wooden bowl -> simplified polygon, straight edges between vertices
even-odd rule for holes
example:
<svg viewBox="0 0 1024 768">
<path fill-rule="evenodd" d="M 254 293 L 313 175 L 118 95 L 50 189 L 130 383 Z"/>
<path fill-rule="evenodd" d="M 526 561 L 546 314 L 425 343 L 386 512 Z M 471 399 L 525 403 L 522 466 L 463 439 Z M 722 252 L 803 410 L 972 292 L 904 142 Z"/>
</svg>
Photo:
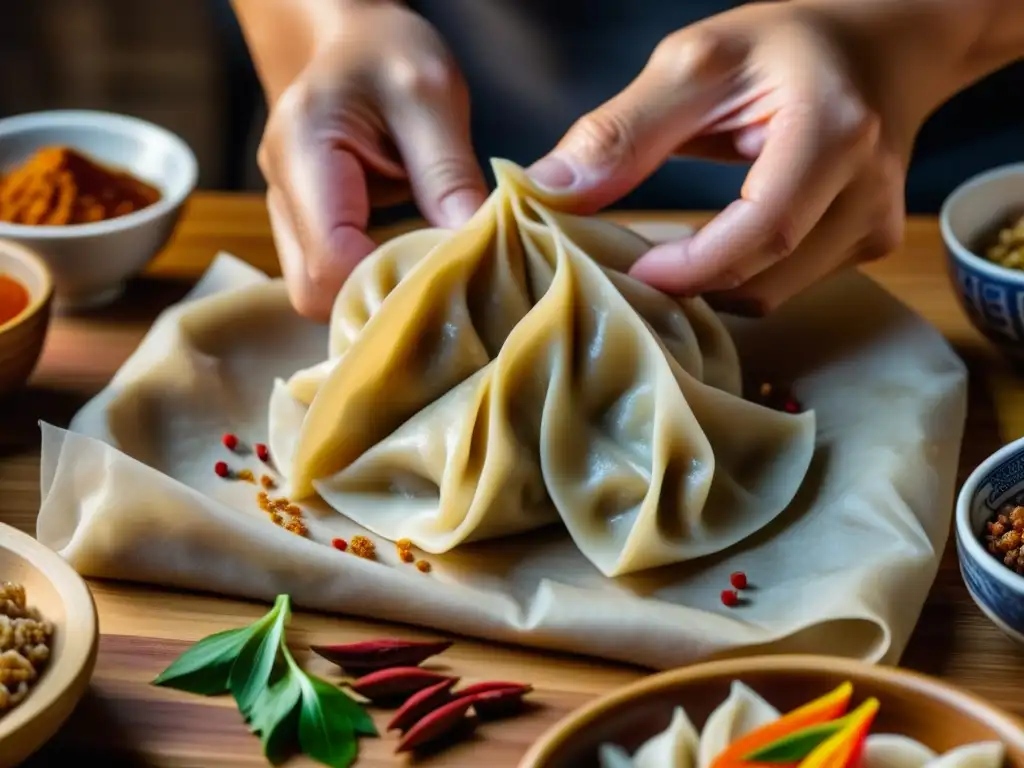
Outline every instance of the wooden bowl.
<svg viewBox="0 0 1024 768">
<path fill-rule="evenodd" d="M 80 576 L 57 554 L 26 534 L 0 523 L 0 580 L 18 583 L 25 587 L 29 604 L 34 606 L 55 626 L 50 660 L 26 698 L 11 710 L 0 714 L 0 768 L 11 768 L 23 761 L 48 741 L 65 721 L 87 689 L 96 660 L 98 635 L 98 626 L 95 608 L 90 591 Z"/>
<path fill-rule="evenodd" d="M 11 241 L 0 240 L 0 275 L 8 275 L 17 280 L 29 290 L 29 304 L 20 314 L 0 325 L 0 398 L 22 386 L 33 372 L 40 356 L 49 326 L 54 287 L 50 271 L 43 260 L 27 247 Z"/>
<path fill-rule="evenodd" d="M 564 718 L 540 738 L 521 761 L 520 768 L 592 768 L 598 765 L 598 749 L 603 742 L 617 743 L 632 754 L 643 742 L 668 727 L 675 706 L 683 706 L 699 730 L 713 709 L 727 698 L 733 680 L 744 682 L 783 712 L 823 695 L 848 679 L 854 686 L 853 706 L 872 695 L 882 702 L 872 731 L 904 734 L 940 753 L 957 746 L 984 740 L 1000 740 L 1006 745 L 1006 768 L 1024 768 L 1024 723 L 969 694 L 926 676 L 904 670 L 826 656 L 778 655 L 708 662 L 651 676 L 603 697 Z"/>
</svg>

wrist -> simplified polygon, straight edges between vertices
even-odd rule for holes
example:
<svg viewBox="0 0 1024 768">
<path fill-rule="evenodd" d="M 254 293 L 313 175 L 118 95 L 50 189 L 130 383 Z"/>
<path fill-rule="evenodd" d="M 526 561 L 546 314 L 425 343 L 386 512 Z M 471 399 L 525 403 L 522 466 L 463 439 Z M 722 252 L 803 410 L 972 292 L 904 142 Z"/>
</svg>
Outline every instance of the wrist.
<svg viewBox="0 0 1024 768">
<path fill-rule="evenodd" d="M 1020 0 L 797 0 L 821 19 L 848 57 L 854 76 L 883 119 L 897 132 L 911 140 L 930 113 L 959 91 L 1024 54 L 1024 3 Z"/>
</svg>

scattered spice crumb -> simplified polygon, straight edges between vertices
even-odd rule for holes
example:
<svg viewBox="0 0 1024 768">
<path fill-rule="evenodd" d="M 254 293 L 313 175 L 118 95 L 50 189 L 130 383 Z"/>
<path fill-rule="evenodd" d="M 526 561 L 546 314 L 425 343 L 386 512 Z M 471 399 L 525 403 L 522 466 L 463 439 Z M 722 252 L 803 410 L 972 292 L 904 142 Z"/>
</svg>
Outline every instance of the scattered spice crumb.
<svg viewBox="0 0 1024 768">
<path fill-rule="evenodd" d="M 761 384 L 759 392 L 762 399 L 766 399 L 770 397 L 772 393 L 772 386 L 769 382 L 765 382 Z"/>
<path fill-rule="evenodd" d="M 406 563 L 411 563 L 415 561 L 415 556 L 410 550 L 406 549 L 399 549 L 399 556 L 402 561 Z"/>
<path fill-rule="evenodd" d="M 223 461 L 217 461 L 214 466 L 214 471 L 217 476 L 223 478 L 227 478 L 230 473 L 227 463 Z"/>
<path fill-rule="evenodd" d="M 1018 498 L 1014 503 L 1004 505 L 986 525 L 983 542 L 989 552 L 1007 567 L 1019 574 L 1024 575 L 1024 507 L 1018 503 L 1024 499 Z"/>
<path fill-rule="evenodd" d="M 340 538 L 334 538 L 331 542 L 332 547 L 338 550 L 343 552 L 348 549 L 348 543 L 344 539 Z"/>
<path fill-rule="evenodd" d="M 222 437 L 221 443 L 229 450 L 233 451 L 237 448 L 239 441 L 237 436 L 231 433 L 225 433 Z"/>
<path fill-rule="evenodd" d="M 744 590 L 748 585 L 747 575 L 741 571 L 736 571 L 731 574 L 729 580 L 731 585 L 738 590 Z"/>
<path fill-rule="evenodd" d="M 400 550 L 410 550 L 412 547 L 412 543 L 410 539 L 406 538 L 401 538 L 396 543 L 396 547 Z"/>
<path fill-rule="evenodd" d="M 757 402 L 767 407 L 793 414 L 801 413 L 803 410 L 802 404 L 796 399 L 784 388 L 778 387 L 768 382 L 764 382 L 759 385 Z"/>
<path fill-rule="evenodd" d="M 728 607 L 734 607 L 738 605 L 739 601 L 739 597 L 737 592 L 733 590 L 723 590 L 721 593 L 721 602 Z"/>
<path fill-rule="evenodd" d="M 262 475 L 260 479 L 260 483 L 263 488 L 268 490 L 272 489 L 276 487 L 275 481 L 270 476 L 266 475 Z"/>
<path fill-rule="evenodd" d="M 293 517 L 284 524 L 284 529 L 292 533 L 302 536 L 306 536 L 308 530 L 302 520 Z"/>
<path fill-rule="evenodd" d="M 428 561 L 424 560 L 418 560 L 415 565 L 420 572 L 427 573 L 431 571 L 431 565 Z"/>
<path fill-rule="evenodd" d="M 367 537 L 360 535 L 352 536 L 350 543 L 350 549 L 352 553 L 362 558 L 372 560 L 376 558 L 376 548 L 374 543 Z"/>
<path fill-rule="evenodd" d="M 247 469 L 242 469 L 237 473 L 237 477 L 241 480 L 248 481 L 246 482 L 256 483 L 254 475 L 251 470 Z"/>
<path fill-rule="evenodd" d="M 261 461 L 265 462 L 269 462 L 269 450 L 267 445 L 262 443 L 257 443 L 254 447 L 255 452 L 257 456 Z"/>
<path fill-rule="evenodd" d="M 289 514 L 297 517 L 301 517 L 302 513 L 301 508 L 296 505 L 290 503 L 285 507 L 285 511 Z"/>
</svg>

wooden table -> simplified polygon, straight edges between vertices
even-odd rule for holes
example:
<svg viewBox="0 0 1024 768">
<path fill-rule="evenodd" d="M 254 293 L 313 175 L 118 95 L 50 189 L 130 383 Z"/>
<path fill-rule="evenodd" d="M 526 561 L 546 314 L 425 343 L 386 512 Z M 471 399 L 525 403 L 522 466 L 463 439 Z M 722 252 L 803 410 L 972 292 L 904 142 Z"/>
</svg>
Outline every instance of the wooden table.
<svg viewBox="0 0 1024 768">
<path fill-rule="evenodd" d="M 190 643 L 218 630 L 248 623 L 266 610 L 265 606 L 110 583 L 93 582 L 103 636 L 91 692 L 54 742 L 28 764 L 33 768 L 69 765 L 76 758 L 99 757 L 108 765 L 225 767 L 264 765 L 256 739 L 249 735 L 230 701 L 208 700 L 151 687 L 147 683 Z M 0 520 L 33 532 L 39 500 L 39 418 L 63 426 L 107 381 L 140 340 L 159 310 L 181 297 L 220 249 L 231 252 L 276 275 L 278 270 L 263 201 L 254 196 L 196 195 L 173 244 L 115 308 L 87 317 L 57 319 L 31 387 L 0 407 Z M 971 400 L 959 480 L 1001 443 L 1024 432 L 1024 411 L 1013 376 L 957 308 L 943 268 L 938 228 L 932 219 L 911 220 L 904 248 L 894 256 L 869 268 L 870 274 L 943 331 L 971 369 Z M 448 766 L 512 768 L 533 740 L 563 715 L 598 695 L 636 679 L 643 671 L 581 659 L 538 653 L 465 640 L 444 656 L 463 679 L 501 678 L 534 682 L 541 709 L 521 718 L 483 727 L 476 740 L 453 748 L 431 762 Z M 971 689 L 1004 708 L 1024 716 L 1024 654 L 992 626 L 971 602 L 958 573 L 951 536 L 941 569 L 903 663 Z M 385 635 L 428 636 L 413 629 L 302 613 L 294 618 L 292 637 L 300 643 L 350 641 Z M 360 767 L 402 764 L 392 756 L 394 738 L 365 741 Z M 699 223 L 708 217 L 698 214 L 648 214 L 646 218 Z"/>
</svg>

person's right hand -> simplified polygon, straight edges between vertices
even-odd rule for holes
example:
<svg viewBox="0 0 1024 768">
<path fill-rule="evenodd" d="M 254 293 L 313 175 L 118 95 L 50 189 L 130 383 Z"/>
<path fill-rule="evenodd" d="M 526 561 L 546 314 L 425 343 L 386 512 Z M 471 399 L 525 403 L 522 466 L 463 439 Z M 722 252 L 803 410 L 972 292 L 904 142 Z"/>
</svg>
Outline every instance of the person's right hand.
<svg viewBox="0 0 1024 768">
<path fill-rule="evenodd" d="M 356 264 L 376 247 L 366 233 L 371 208 L 395 204 L 411 196 L 431 225 L 453 228 L 462 225 L 486 198 L 486 186 L 470 144 L 468 90 L 440 36 L 425 20 L 390 0 L 371 3 L 347 1 L 328 3 L 295 3 L 291 12 L 307 14 L 309 48 L 304 61 L 290 63 L 299 74 L 281 83 L 279 95 L 274 93 L 273 57 L 258 62 L 271 109 L 257 158 L 268 185 L 268 203 L 275 242 L 292 303 L 302 315 L 323 321 L 329 316 L 335 296 Z M 253 47 L 253 33 L 245 29 Z"/>
</svg>

